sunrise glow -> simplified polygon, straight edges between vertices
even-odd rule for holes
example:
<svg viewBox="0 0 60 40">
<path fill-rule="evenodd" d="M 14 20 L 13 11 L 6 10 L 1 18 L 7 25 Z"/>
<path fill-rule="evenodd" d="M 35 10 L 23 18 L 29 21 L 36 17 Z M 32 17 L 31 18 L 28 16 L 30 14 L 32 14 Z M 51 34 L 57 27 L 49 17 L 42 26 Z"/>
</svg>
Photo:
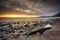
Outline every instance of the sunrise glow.
<svg viewBox="0 0 60 40">
<path fill-rule="evenodd" d="M 0 18 L 30 18 L 37 17 L 39 16 L 31 15 L 22 15 L 10 14 L 6 14 L 4 15 L 0 15 Z"/>
</svg>

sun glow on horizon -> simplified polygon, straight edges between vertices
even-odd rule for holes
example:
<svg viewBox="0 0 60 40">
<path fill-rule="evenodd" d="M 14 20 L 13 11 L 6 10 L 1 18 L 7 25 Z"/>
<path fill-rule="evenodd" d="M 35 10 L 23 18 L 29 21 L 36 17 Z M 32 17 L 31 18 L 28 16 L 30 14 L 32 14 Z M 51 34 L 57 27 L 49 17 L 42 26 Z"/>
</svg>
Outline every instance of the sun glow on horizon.
<svg viewBox="0 0 60 40">
<path fill-rule="evenodd" d="M 0 15 L 0 18 L 30 18 L 37 17 L 39 16 L 33 15 L 23 15 L 11 14 L 6 14 L 4 15 Z"/>
</svg>

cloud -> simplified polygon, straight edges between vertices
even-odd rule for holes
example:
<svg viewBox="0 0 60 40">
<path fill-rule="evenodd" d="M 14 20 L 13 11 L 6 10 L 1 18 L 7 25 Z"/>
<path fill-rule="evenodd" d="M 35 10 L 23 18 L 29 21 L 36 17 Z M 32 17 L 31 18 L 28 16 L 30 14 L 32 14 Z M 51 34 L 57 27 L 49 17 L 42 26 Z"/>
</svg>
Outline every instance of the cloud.
<svg viewBox="0 0 60 40">
<path fill-rule="evenodd" d="M 27 8 L 28 8 L 26 4 L 24 2 L 20 2 L 17 1 L 13 2 L 10 4 L 12 7 L 19 8 L 24 8 L 22 9 Z"/>
<path fill-rule="evenodd" d="M 16 12 L 25 12 L 26 15 L 28 13 L 29 14 L 42 15 L 53 15 L 59 12 L 60 12 L 60 0 L 0 0 L 0 12 L 3 11 L 1 12 L 10 11 L 11 13 L 12 10 Z"/>
<path fill-rule="evenodd" d="M 4 11 L 9 10 L 11 9 L 3 5 L 0 5 L 0 11 Z"/>
<path fill-rule="evenodd" d="M 0 2 L 9 2 L 9 0 L 0 0 Z"/>
</svg>

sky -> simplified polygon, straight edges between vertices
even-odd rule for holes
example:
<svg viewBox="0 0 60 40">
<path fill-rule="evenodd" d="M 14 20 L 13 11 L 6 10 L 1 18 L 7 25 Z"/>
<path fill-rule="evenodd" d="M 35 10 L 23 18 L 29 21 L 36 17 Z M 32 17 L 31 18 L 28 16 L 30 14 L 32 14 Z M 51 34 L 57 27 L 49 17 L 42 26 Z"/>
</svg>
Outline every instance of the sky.
<svg viewBox="0 0 60 40">
<path fill-rule="evenodd" d="M 0 0 L 0 15 L 7 14 L 12 14 L 25 15 L 30 15 L 43 16 L 52 16 L 60 12 L 60 0 Z"/>
</svg>

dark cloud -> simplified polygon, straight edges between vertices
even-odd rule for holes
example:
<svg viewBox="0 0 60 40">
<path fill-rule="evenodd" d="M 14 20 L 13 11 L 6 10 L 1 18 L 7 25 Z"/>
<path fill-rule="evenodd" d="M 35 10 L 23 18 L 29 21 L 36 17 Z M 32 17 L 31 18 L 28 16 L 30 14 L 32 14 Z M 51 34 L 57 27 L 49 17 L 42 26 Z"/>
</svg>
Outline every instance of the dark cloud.
<svg viewBox="0 0 60 40">
<path fill-rule="evenodd" d="M 60 4 L 60 0 L 49 0 L 48 2 L 52 4 L 56 4 L 59 5 Z"/>
<path fill-rule="evenodd" d="M 10 5 L 14 7 L 20 7 L 21 6 L 20 2 L 12 2 Z"/>
<path fill-rule="evenodd" d="M 10 5 L 13 7 L 20 8 L 28 8 L 26 4 L 24 2 L 20 2 L 16 1 L 14 3 L 13 1 Z"/>
<path fill-rule="evenodd" d="M 0 0 L 0 2 L 9 2 L 9 0 Z"/>
<path fill-rule="evenodd" d="M 47 2 L 49 0 L 31 0 L 29 1 L 36 2 Z"/>
<path fill-rule="evenodd" d="M 60 5 L 60 0 L 30 0 L 31 2 L 40 3 L 40 2 L 53 5 Z"/>
<path fill-rule="evenodd" d="M 11 10 L 9 8 L 5 7 L 5 6 L 0 4 L 0 11 L 2 11 Z"/>
<path fill-rule="evenodd" d="M 0 0 L 0 12 L 3 11 L 3 12 L 8 11 L 10 11 L 12 9 L 6 6 L 10 5 L 9 4 L 9 0 Z"/>
<path fill-rule="evenodd" d="M 0 12 L 3 11 L 3 12 L 6 11 L 12 11 L 13 9 L 15 12 L 17 8 L 17 11 L 21 11 L 20 12 L 23 11 L 24 13 L 25 10 L 29 10 L 34 11 L 29 13 L 32 14 L 40 15 L 38 14 L 46 15 L 50 15 L 55 14 L 59 12 L 60 12 L 60 0 L 27 0 L 23 1 L 17 0 L 0 0 Z M 23 10 L 21 10 L 21 9 L 22 9 Z"/>
<path fill-rule="evenodd" d="M 9 11 L 7 10 L 11 11 L 9 10 L 14 10 L 14 8 L 17 8 L 28 9 L 27 5 L 23 2 L 21 1 L 16 1 L 4 0 L 0 0 L 0 11 Z"/>
</svg>

